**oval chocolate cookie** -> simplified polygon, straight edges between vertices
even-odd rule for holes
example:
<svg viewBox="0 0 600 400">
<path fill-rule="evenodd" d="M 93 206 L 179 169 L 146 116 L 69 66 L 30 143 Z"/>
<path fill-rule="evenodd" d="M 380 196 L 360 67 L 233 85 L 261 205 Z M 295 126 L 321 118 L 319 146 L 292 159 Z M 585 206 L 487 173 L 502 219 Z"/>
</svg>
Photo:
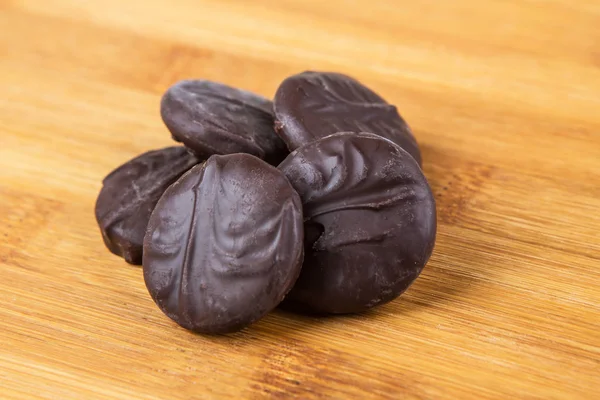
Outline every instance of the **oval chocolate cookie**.
<svg viewBox="0 0 600 400">
<path fill-rule="evenodd" d="M 274 101 L 276 120 L 275 127 L 277 132 L 286 143 L 290 151 L 312 141 L 342 131 L 371 132 L 386 138 L 397 144 L 405 150 L 421 165 L 421 154 L 416 141 L 408 125 L 399 114 L 395 106 L 389 104 L 377 94 L 356 80 L 343 74 L 307 71 L 287 78 L 278 88 Z"/>
<path fill-rule="evenodd" d="M 374 134 L 338 133 L 302 146 L 290 154 L 279 167 L 302 198 L 305 224 L 305 258 L 301 275 L 286 300 L 305 310 L 320 313 L 350 313 L 359 312 L 390 301 L 404 292 L 420 273 L 432 253 L 436 234 L 436 210 L 431 190 L 417 163 L 408 153 L 392 142 Z"/>
<path fill-rule="evenodd" d="M 141 264 L 142 256 L 143 240 L 150 215 L 163 192 L 184 173 L 201 161 L 190 153 L 182 146 L 176 146 L 145 153 L 129 161 L 112 172 L 103 179 L 103 186 L 96 201 L 95 213 L 105 244 L 111 252 L 124 258 L 129 264 Z"/>
<path fill-rule="evenodd" d="M 303 237 L 302 206 L 299 197 L 281 171 L 249 154 L 211 156 L 205 163 L 190 170 L 164 193 L 151 216 L 144 244 L 143 268 L 146 285 L 153 299 L 164 313 L 184 328 L 203 333 L 225 333 L 239 330 L 258 320 L 280 303 L 298 277 L 303 259 Z"/>
<path fill-rule="evenodd" d="M 248 153 L 256 156 L 272 164 L 276 165 L 289 154 L 284 143 L 273 130 L 274 119 L 271 101 L 250 92 L 234 88 L 218 83 L 202 80 L 184 80 L 170 87 L 164 95 L 161 102 L 161 113 L 163 120 L 175 140 L 182 143 L 200 156 L 218 154 Z"/>
</svg>

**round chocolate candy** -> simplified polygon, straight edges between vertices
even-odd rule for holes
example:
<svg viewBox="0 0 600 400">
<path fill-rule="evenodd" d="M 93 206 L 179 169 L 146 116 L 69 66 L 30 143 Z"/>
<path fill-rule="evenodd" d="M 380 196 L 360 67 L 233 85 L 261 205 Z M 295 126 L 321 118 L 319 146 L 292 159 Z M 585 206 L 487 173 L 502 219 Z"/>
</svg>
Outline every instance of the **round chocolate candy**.
<svg viewBox="0 0 600 400">
<path fill-rule="evenodd" d="M 164 95 L 161 102 L 161 113 L 163 120 L 175 140 L 181 142 L 200 156 L 218 154 L 248 153 L 256 156 L 276 166 L 289 153 L 284 143 L 273 130 L 274 118 L 271 101 L 250 92 L 234 88 L 218 83 L 202 80 L 184 80 L 170 87 Z"/>
<path fill-rule="evenodd" d="M 151 216 L 144 244 L 143 270 L 146 285 L 153 299 L 164 313 L 184 328 L 201 333 L 225 333 L 237 331 L 255 322 L 279 304 L 295 282 L 300 272 L 303 256 L 303 232 L 302 205 L 299 197 L 281 171 L 250 154 L 211 156 L 204 164 L 195 167 L 183 176 L 164 193 Z"/>
<path fill-rule="evenodd" d="M 143 240 L 150 215 L 163 192 L 184 173 L 202 160 L 189 153 L 182 145 L 144 153 L 119 167 L 103 179 L 103 186 L 96 201 L 95 213 L 105 244 L 111 252 L 122 257 L 129 263 L 139 265 L 142 261 Z"/>
<path fill-rule="evenodd" d="M 418 164 L 408 153 L 392 142 L 377 135 L 364 133 L 338 133 L 302 146 L 290 154 L 279 167 L 302 198 L 305 224 L 305 257 L 301 275 L 285 301 L 294 308 L 317 313 L 355 313 L 391 301 L 405 291 L 421 272 L 433 250 L 436 232 L 436 210 L 432 192 Z"/>
<path fill-rule="evenodd" d="M 421 165 L 421 154 L 416 141 L 408 125 L 399 114 L 395 106 L 389 104 L 377 94 L 351 77 L 337 73 L 307 71 L 290 77 L 281 83 L 275 95 L 274 106 L 276 118 L 275 127 L 277 132 L 286 143 L 290 151 L 312 141 L 342 131 L 373 132 L 394 142 L 405 150 Z"/>
</svg>

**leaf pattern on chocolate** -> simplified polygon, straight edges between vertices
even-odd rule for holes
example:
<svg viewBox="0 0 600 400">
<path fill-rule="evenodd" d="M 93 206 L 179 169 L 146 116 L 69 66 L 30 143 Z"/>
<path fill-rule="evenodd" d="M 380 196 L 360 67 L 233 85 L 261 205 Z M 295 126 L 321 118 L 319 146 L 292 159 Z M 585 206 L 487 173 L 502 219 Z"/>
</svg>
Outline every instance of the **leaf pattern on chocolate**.
<svg viewBox="0 0 600 400">
<path fill-rule="evenodd" d="M 432 252 L 436 231 L 435 203 L 427 181 L 415 160 L 395 143 L 371 133 L 344 132 L 331 135 L 298 148 L 279 166 L 299 194 L 303 202 L 306 236 L 305 245 L 305 261 L 301 275 L 289 296 L 290 300 L 317 312 L 339 313 L 358 312 L 393 299 L 402 293 L 420 273 Z"/>
<path fill-rule="evenodd" d="M 330 147 L 320 147 L 319 162 L 305 158 L 306 152 L 299 152 L 295 162 L 302 165 L 298 175 L 286 163 L 280 167 L 292 181 L 297 181 L 299 175 L 312 177 L 311 182 L 303 182 L 302 198 L 304 206 L 305 218 L 311 218 L 325 213 L 354 208 L 375 209 L 392 206 L 401 202 L 408 202 L 416 196 L 414 186 L 420 184 L 411 176 L 402 172 L 401 158 L 397 157 L 381 160 L 375 159 L 368 154 L 377 152 L 381 144 L 377 141 L 360 141 L 348 140 L 331 143 Z M 401 151 L 398 147 L 390 144 L 390 152 L 395 155 Z"/>
<path fill-rule="evenodd" d="M 148 221 L 151 213 L 163 192 L 184 173 L 202 160 L 189 153 L 182 145 L 158 150 L 147 152 L 133 159 L 119 167 L 106 176 L 103 181 L 103 187 L 96 201 L 95 214 L 106 244 L 112 252 L 125 258 L 131 264 L 141 264 L 143 239 Z"/>
<path fill-rule="evenodd" d="M 421 157 L 418 145 L 409 127 L 399 114 L 396 107 L 389 104 L 377 94 L 353 78 L 337 73 L 329 73 L 308 71 L 286 79 L 277 90 L 274 103 L 277 131 L 291 150 L 311 141 L 342 131 L 370 132 L 391 140 L 408 152 L 420 165 Z"/>
<path fill-rule="evenodd" d="M 300 199 L 281 172 L 250 155 L 237 154 L 229 156 L 213 156 L 206 163 L 191 170 L 172 186 L 159 202 L 149 224 L 144 249 L 144 275 L 152 297 L 166 314 L 186 328 L 201 331 L 236 330 L 253 322 L 280 302 L 298 276 L 303 253 L 301 244 L 303 231 Z M 249 298 L 255 300 L 254 311 L 250 316 L 247 311 Z M 215 319 L 215 315 L 222 315 L 222 319 Z"/>
<path fill-rule="evenodd" d="M 161 115 L 174 139 L 181 142 L 198 154 L 231 154 L 241 152 L 252 154 L 271 163 L 278 164 L 288 153 L 285 144 L 276 134 L 273 127 L 274 119 L 271 101 L 250 92 L 230 87 L 219 83 L 202 80 L 184 80 L 170 87 L 164 95 L 161 102 Z"/>
</svg>

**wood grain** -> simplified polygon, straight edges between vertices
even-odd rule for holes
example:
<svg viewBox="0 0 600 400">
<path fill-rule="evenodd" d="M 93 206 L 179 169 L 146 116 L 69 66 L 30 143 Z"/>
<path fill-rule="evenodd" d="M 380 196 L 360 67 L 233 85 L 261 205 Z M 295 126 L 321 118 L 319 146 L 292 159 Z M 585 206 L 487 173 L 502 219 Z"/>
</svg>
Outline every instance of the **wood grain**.
<svg viewBox="0 0 600 400">
<path fill-rule="evenodd" d="M 598 399 L 600 394 L 600 3 L 596 0 L 415 1 L 359 0 L 209 0 L 91 0 L 0 0 L 0 302 L 0 397 L 4 399 L 215 399 L 219 398 L 562 399 Z M 165 318 L 148 297 L 139 268 L 129 266 L 105 250 L 93 217 L 93 205 L 103 177 L 116 166 L 141 152 L 171 144 L 157 111 L 161 93 L 178 79 L 197 77 L 216 80 L 271 96 L 282 78 L 305 69 L 335 70 L 355 76 L 395 103 L 414 129 L 423 152 L 424 169 L 437 198 L 440 230 L 434 255 L 420 278 L 400 299 L 364 315 L 324 319 L 295 316 L 278 311 L 241 333 L 224 337 L 206 337 L 185 332 Z"/>
</svg>

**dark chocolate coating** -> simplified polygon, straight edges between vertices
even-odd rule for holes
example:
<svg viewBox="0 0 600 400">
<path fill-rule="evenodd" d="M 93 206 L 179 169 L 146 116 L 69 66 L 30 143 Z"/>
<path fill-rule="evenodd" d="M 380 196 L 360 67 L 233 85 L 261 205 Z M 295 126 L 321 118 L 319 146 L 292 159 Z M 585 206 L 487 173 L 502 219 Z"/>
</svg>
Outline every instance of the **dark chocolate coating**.
<svg viewBox="0 0 600 400">
<path fill-rule="evenodd" d="M 391 141 L 372 134 L 338 133 L 303 146 L 291 153 L 278 168 L 283 171 L 302 199 L 305 224 L 305 257 L 301 275 L 286 300 L 296 304 L 294 308 L 319 313 L 355 313 L 391 301 L 405 291 L 418 276 L 432 253 L 436 232 L 436 212 L 434 198 L 420 167 L 410 155 Z"/>
<path fill-rule="evenodd" d="M 144 244 L 143 268 L 146 285 L 153 299 L 164 313 L 184 328 L 203 333 L 225 333 L 237 331 L 255 322 L 279 304 L 295 282 L 300 272 L 303 256 L 303 240 L 302 205 L 299 197 L 283 174 L 276 168 L 253 156 L 245 154 L 211 156 L 205 163 L 190 170 L 164 193 L 151 216 Z"/>
<path fill-rule="evenodd" d="M 218 154 L 249 153 L 275 165 L 282 161 L 289 153 L 284 143 L 274 131 L 274 118 L 271 101 L 258 95 L 218 83 L 202 80 L 184 80 L 170 87 L 164 95 L 161 102 L 161 113 L 163 120 L 175 140 L 182 143 L 200 156 Z"/>
<path fill-rule="evenodd" d="M 290 151 L 314 140 L 339 132 L 349 131 L 374 133 L 393 141 L 405 150 L 421 165 L 421 154 L 417 143 L 408 125 L 399 114 L 396 107 L 389 104 L 377 94 L 353 78 L 339 73 L 317 72 L 308 71 L 290 77 L 281 83 L 275 95 L 274 106 L 276 117 L 275 129 L 286 143 Z"/>
<path fill-rule="evenodd" d="M 149 218 L 157 202 L 168 186 L 177 180 L 181 175 L 201 161 L 191 154 L 182 145 L 158 150 L 147 152 L 123 164 L 103 179 L 103 186 L 96 201 L 95 210 L 95 215 L 101 231 L 104 242 L 111 252 L 124 258 L 128 263 L 140 265 L 142 260 L 143 241 Z"/>
</svg>

